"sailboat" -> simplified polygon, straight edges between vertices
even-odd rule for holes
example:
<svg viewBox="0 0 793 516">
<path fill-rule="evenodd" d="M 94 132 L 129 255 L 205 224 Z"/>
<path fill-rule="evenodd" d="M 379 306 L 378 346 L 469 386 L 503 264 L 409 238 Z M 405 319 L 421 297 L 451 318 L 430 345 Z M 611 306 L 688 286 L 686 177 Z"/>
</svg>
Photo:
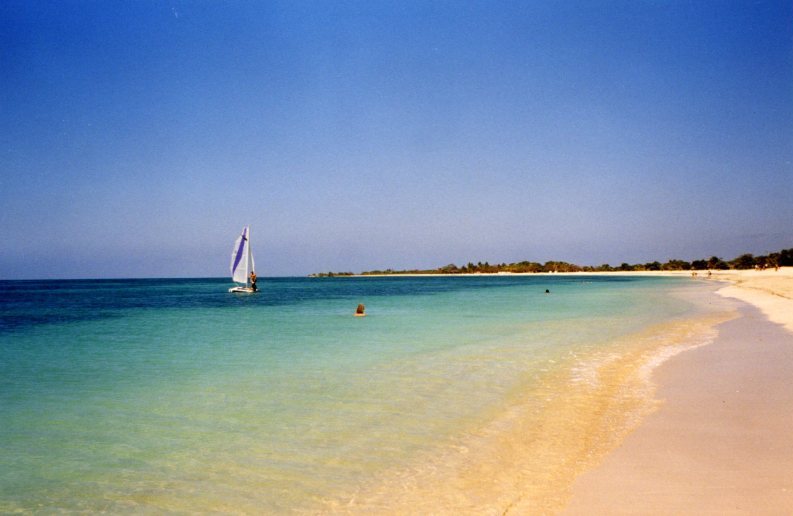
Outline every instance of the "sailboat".
<svg viewBox="0 0 793 516">
<path fill-rule="evenodd" d="M 230 293 L 253 293 L 257 291 L 256 284 L 251 282 L 251 274 L 255 269 L 254 261 L 250 243 L 250 234 L 249 227 L 245 226 L 242 231 L 241 235 L 236 240 L 232 251 L 230 267 L 232 278 L 238 285 L 229 289 Z"/>
</svg>

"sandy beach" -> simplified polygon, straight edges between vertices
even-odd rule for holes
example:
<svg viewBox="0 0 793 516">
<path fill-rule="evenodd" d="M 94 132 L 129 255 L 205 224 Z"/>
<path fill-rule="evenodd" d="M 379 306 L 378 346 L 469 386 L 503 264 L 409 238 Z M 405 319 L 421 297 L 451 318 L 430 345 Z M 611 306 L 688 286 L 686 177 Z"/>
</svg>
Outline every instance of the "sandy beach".
<svg viewBox="0 0 793 516">
<path fill-rule="evenodd" d="M 730 281 L 718 294 L 741 301 L 740 316 L 718 326 L 718 336 L 713 344 L 681 353 L 661 365 L 653 374 L 660 408 L 650 416 L 596 467 L 580 475 L 573 485 L 572 496 L 564 512 L 570 514 L 793 514 L 793 390 L 789 381 L 793 376 L 793 267 L 773 271 L 717 271 L 710 279 Z"/>
</svg>

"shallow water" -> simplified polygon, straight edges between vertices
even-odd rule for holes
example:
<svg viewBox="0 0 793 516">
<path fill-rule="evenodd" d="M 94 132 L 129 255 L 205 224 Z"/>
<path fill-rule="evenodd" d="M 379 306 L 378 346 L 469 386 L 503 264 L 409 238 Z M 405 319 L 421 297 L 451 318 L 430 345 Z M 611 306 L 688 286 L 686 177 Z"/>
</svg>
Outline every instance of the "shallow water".
<svg viewBox="0 0 793 516">
<path fill-rule="evenodd" d="M 539 499 L 554 498 L 592 452 L 611 445 L 602 437 L 627 429 L 648 398 L 641 381 L 629 380 L 658 348 L 704 341 L 725 308 L 712 299 L 712 283 L 672 278 L 529 276 L 483 277 L 260 279 L 262 291 L 255 295 L 231 295 L 225 280 L 133 280 L 0 283 L 0 510 L 142 510 L 284 512 L 396 510 L 400 507 L 459 508 L 505 507 L 515 502 L 516 489 Z M 352 317 L 358 302 L 367 305 L 367 318 Z M 545 458 L 519 461 L 520 471 L 512 470 L 520 454 Z M 605 412 L 613 427 L 601 429 Z M 615 394 L 615 385 L 630 394 Z"/>
</svg>

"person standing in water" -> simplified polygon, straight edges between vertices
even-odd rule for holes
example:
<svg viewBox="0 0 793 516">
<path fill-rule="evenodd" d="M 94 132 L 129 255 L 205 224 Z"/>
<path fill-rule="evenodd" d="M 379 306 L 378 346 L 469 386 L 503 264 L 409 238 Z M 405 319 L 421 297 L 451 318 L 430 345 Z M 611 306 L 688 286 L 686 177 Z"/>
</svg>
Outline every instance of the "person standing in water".
<svg viewBox="0 0 793 516">
<path fill-rule="evenodd" d="M 257 289 L 256 281 L 257 277 L 254 271 L 251 271 L 250 275 L 251 285 L 252 290 L 255 292 L 259 289 Z"/>
<path fill-rule="evenodd" d="M 356 310 L 355 316 L 360 317 L 362 317 L 366 315 L 365 312 L 365 307 L 363 304 L 359 304 Z"/>
</svg>

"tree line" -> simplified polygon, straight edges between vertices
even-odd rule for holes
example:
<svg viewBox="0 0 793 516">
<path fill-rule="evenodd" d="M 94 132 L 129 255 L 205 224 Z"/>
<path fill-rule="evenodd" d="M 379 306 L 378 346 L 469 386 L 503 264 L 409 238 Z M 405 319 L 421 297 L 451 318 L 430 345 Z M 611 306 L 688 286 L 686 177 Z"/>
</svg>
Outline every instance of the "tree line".
<svg viewBox="0 0 793 516">
<path fill-rule="evenodd" d="M 434 269 L 396 270 L 392 269 L 365 271 L 362 275 L 434 274 L 519 273 L 578 272 L 664 271 L 751 269 L 761 269 L 793 266 L 793 248 L 765 255 L 757 256 L 747 253 L 728 261 L 715 256 L 705 259 L 694 260 L 690 262 L 678 259 L 671 259 L 664 263 L 657 261 L 639 264 L 623 263 L 617 266 L 606 264 L 595 266 L 582 266 L 562 261 L 549 261 L 542 263 L 527 261 L 512 263 L 490 264 L 486 262 L 468 263 L 459 267 L 453 263 Z M 316 277 L 353 276 L 352 272 L 329 272 L 310 275 Z"/>
</svg>

